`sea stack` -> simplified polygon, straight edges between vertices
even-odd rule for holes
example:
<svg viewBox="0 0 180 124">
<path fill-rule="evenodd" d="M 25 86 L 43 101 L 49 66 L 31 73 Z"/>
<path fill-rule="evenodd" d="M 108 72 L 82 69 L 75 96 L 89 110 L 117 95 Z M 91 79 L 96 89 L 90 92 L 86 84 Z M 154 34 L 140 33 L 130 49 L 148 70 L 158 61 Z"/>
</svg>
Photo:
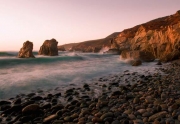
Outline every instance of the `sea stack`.
<svg viewBox="0 0 180 124">
<path fill-rule="evenodd" d="M 29 41 L 25 41 L 27 42 L 24 42 L 23 46 L 20 50 L 18 54 L 18 58 L 35 58 L 32 52 L 33 48 L 33 43 Z"/>
<path fill-rule="evenodd" d="M 50 39 L 52 40 L 48 40 L 44 41 L 43 45 L 41 46 L 38 54 L 40 55 L 53 56 L 57 56 L 58 54 L 58 46 L 57 48 L 58 42 L 57 43 L 56 39 Z"/>
</svg>

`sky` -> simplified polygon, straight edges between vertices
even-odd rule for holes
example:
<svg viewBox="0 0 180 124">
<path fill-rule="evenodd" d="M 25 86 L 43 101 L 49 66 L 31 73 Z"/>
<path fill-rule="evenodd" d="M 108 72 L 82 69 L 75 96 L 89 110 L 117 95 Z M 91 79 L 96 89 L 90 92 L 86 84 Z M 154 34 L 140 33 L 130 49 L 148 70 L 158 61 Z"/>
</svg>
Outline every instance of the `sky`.
<svg viewBox="0 0 180 124">
<path fill-rule="evenodd" d="M 180 10 L 180 0 L 0 0 L 0 51 L 18 51 L 22 46 L 24 42 L 28 40 L 33 42 L 35 51 L 39 50 L 40 46 L 42 45 L 45 40 L 54 38 L 58 41 L 58 45 L 70 43 L 80 42 L 90 40 L 103 38 L 109 35 L 114 32 L 119 32 L 125 29 L 130 28 L 136 25 L 147 22 L 153 19 L 173 14 L 178 10 Z"/>
</svg>

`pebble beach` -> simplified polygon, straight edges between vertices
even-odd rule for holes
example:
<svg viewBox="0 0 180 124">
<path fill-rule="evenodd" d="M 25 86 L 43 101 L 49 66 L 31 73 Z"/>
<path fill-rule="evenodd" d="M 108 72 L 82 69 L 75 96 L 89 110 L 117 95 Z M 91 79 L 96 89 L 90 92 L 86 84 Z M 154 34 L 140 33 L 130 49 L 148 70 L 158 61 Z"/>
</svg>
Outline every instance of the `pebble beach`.
<svg viewBox="0 0 180 124">
<path fill-rule="evenodd" d="M 163 64 L 163 65 L 156 69 L 154 73 L 144 72 L 146 73 L 142 75 L 137 72 L 131 72 L 127 70 L 122 74 L 112 75 L 105 77 L 100 78 L 92 83 L 85 83 L 81 86 L 77 86 L 74 84 L 70 84 L 68 89 L 64 90 L 58 87 L 48 92 L 40 88 L 38 91 L 27 94 L 20 94 L 15 97 L 8 99 L 0 101 L 0 123 L 3 124 L 180 124 L 180 75 L 179 77 L 180 69 L 180 60 L 177 60 L 170 63 Z M 123 80 L 125 83 L 121 83 Z"/>
</svg>

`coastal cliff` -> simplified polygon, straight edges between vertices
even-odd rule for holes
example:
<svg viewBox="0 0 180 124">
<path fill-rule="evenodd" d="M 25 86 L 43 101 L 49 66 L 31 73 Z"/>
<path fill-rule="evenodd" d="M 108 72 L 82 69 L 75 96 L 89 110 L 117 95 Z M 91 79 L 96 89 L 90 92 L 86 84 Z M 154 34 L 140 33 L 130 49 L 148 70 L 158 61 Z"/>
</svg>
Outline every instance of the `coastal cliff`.
<svg viewBox="0 0 180 124">
<path fill-rule="evenodd" d="M 92 52 L 96 53 L 100 51 L 101 49 L 106 47 L 110 48 L 111 46 L 111 39 L 112 39 L 117 36 L 118 36 L 119 32 L 115 32 L 104 38 L 95 40 L 85 41 L 78 43 L 74 43 L 66 44 L 59 46 L 60 47 L 58 48 L 63 47 L 68 51 L 75 51 L 88 52 Z"/>
<path fill-rule="evenodd" d="M 137 51 L 141 51 L 150 52 L 154 57 L 166 62 L 166 61 L 170 61 L 176 59 L 180 56 L 180 11 L 178 11 L 173 15 L 168 16 L 161 18 L 159 18 L 143 24 L 134 27 L 130 29 L 127 29 L 119 33 L 119 35 L 113 40 L 111 44 L 112 48 L 118 49 L 122 52 L 123 56 L 121 57 L 126 58 L 125 54 L 129 54 L 129 52 Z M 131 54 L 133 55 L 129 57 L 133 58 L 134 54 Z"/>
<path fill-rule="evenodd" d="M 141 59 L 143 54 L 144 58 L 149 58 L 147 59 L 143 59 L 143 61 L 153 61 L 155 58 L 165 62 L 170 61 L 176 59 L 178 59 L 180 55 L 180 10 L 174 14 L 169 16 L 158 18 L 143 24 L 141 24 L 131 28 L 123 30 L 122 32 L 116 32 L 102 39 L 87 41 L 73 44 L 61 45 L 66 48 L 67 45 L 69 47 L 66 50 L 74 51 L 91 52 L 99 52 L 103 47 L 107 47 L 111 50 L 108 51 L 119 51 L 124 59 L 128 58 L 137 59 Z M 135 58 L 133 57 L 136 56 Z"/>
</svg>

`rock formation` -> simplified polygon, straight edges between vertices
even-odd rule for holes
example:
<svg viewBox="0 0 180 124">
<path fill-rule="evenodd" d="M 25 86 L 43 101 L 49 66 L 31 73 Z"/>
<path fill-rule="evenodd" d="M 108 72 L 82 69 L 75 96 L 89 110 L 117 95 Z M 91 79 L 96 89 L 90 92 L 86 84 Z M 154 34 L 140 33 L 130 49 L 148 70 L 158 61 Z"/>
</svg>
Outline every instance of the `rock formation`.
<svg viewBox="0 0 180 124">
<path fill-rule="evenodd" d="M 138 66 L 142 64 L 141 60 L 133 60 L 129 63 L 133 66 Z"/>
<path fill-rule="evenodd" d="M 27 42 L 24 42 L 23 46 L 20 50 L 18 54 L 18 57 L 21 58 L 35 58 L 32 52 L 33 48 L 33 43 L 29 41 L 25 41 Z"/>
<path fill-rule="evenodd" d="M 180 58 L 180 12 L 179 10 L 176 14 L 169 16 L 161 18 L 156 19 L 146 23 L 134 27 L 123 31 L 112 41 L 112 49 L 114 46 L 115 50 L 118 47 L 120 51 L 124 51 L 129 52 L 129 55 L 135 55 L 131 53 L 133 52 L 131 51 L 140 51 L 138 52 L 144 51 L 148 52 L 152 54 L 152 59 L 153 61 L 154 57 L 159 59 L 164 62 L 170 61 L 176 59 Z"/>
<path fill-rule="evenodd" d="M 122 32 L 116 32 L 102 39 L 88 41 L 82 42 L 75 44 L 67 44 L 68 46 L 72 46 L 71 52 L 72 51 L 94 52 L 101 50 L 102 47 L 105 46 L 110 48 L 110 52 L 113 51 L 117 51 L 117 53 L 121 53 L 121 51 L 123 56 L 124 54 L 124 58 L 128 57 L 133 58 L 135 54 L 140 57 L 137 58 L 143 61 L 153 61 L 155 58 L 161 60 L 162 62 L 166 62 L 171 61 L 180 57 L 180 10 L 174 14 L 169 16 L 158 18 L 143 24 L 135 26 L 135 27 L 123 30 Z M 137 51 L 134 53 L 132 52 Z"/>
<path fill-rule="evenodd" d="M 151 62 L 155 60 L 155 57 L 151 52 L 147 51 L 143 51 L 137 50 L 133 51 L 129 51 L 123 50 L 125 51 L 122 51 L 121 55 L 122 59 L 126 59 L 127 58 L 131 59 L 140 60 L 146 62 Z"/>
<path fill-rule="evenodd" d="M 117 55 L 121 54 L 119 53 L 121 52 L 117 49 L 110 49 L 107 51 L 103 53 L 105 53 Z"/>
<path fill-rule="evenodd" d="M 41 46 L 38 54 L 41 55 L 53 56 L 57 56 L 58 54 L 58 47 L 57 46 L 58 42 L 54 39 L 50 39 L 52 40 L 48 40 L 44 41 L 43 45 Z"/>
</svg>

